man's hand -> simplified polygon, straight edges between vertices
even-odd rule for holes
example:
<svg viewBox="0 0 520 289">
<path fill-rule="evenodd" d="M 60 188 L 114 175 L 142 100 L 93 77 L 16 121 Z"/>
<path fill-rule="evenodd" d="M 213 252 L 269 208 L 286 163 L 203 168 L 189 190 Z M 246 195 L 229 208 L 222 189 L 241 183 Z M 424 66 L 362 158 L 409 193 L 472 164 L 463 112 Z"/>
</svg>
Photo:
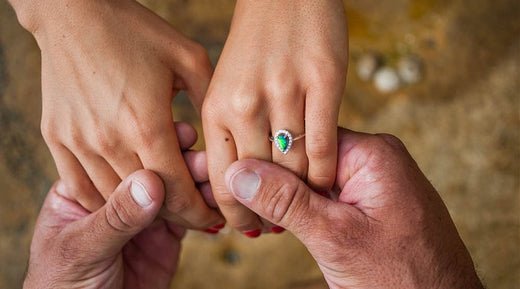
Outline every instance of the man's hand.
<svg viewBox="0 0 520 289">
<path fill-rule="evenodd" d="M 126 178 L 110 196 L 107 203 L 92 214 L 71 197 L 67 186 L 60 180 L 49 193 L 39 216 L 32 242 L 28 273 L 25 283 L 26 288 L 167 288 L 177 265 L 181 240 L 184 234 L 184 229 L 167 221 L 156 218 L 165 196 L 164 185 L 157 175 L 149 171 L 141 170 Z M 185 151 L 183 156 L 190 172 L 201 191 L 204 200 L 211 208 L 216 208 L 208 180 L 205 152 Z M 182 150 L 191 147 L 196 140 L 195 130 L 186 123 L 178 123 L 179 140 Z M 220 227 L 213 230 L 217 232 Z"/>
<path fill-rule="evenodd" d="M 70 198 L 78 201 L 83 207 L 92 212 L 100 208 L 120 182 L 133 172 L 144 168 L 158 173 L 165 183 L 166 193 L 164 216 L 175 223 L 191 228 L 204 229 L 225 222 L 218 212 L 208 207 L 202 198 L 184 162 L 178 137 L 171 113 L 171 101 L 179 90 L 187 90 L 194 105 L 200 110 L 212 72 L 210 63 L 204 48 L 175 31 L 168 23 L 135 1 L 130 0 L 112 1 L 57 0 L 27 1 L 12 0 L 22 25 L 34 34 L 42 53 L 42 134 L 55 160 L 59 174 Z"/>
<path fill-rule="evenodd" d="M 38 219 L 31 247 L 31 254 L 24 289 L 67 288 L 168 288 L 178 261 L 180 242 L 184 234 L 184 230 L 161 219 L 154 222 L 164 199 L 164 186 L 159 177 L 149 171 L 142 170 L 132 174 L 120 184 L 109 198 L 106 204 L 94 213 L 90 213 L 77 203 L 64 197 L 66 187 L 59 181 L 49 192 Z"/>
<path fill-rule="evenodd" d="M 458 234 L 449 214 L 439 195 L 422 173 L 401 142 L 391 135 L 370 135 L 341 129 L 339 133 L 339 157 L 336 184 L 340 191 L 336 201 L 325 198 L 313 191 L 296 176 L 287 170 L 270 163 L 256 160 L 245 160 L 234 163 L 226 172 L 226 178 L 229 188 L 238 200 L 264 218 L 291 231 L 304 243 L 317 262 L 331 288 L 482 288 L 469 254 Z"/>
<path fill-rule="evenodd" d="M 337 146 L 336 132 L 340 102 L 344 91 L 347 66 L 347 31 L 343 2 L 339 0 L 318 1 L 314 0 L 297 0 L 272 1 L 238 0 L 229 35 L 213 76 L 203 108 L 203 120 L 211 182 L 219 207 L 231 226 L 251 236 L 258 236 L 261 229 L 268 230 L 273 226 L 236 201 L 225 185 L 224 173 L 228 166 L 236 160 L 251 158 L 272 161 L 289 169 L 316 189 L 328 192 L 334 183 Z M 305 133 L 305 138 L 295 141 L 287 154 L 282 154 L 268 137 L 285 128 L 295 137 Z"/>
</svg>

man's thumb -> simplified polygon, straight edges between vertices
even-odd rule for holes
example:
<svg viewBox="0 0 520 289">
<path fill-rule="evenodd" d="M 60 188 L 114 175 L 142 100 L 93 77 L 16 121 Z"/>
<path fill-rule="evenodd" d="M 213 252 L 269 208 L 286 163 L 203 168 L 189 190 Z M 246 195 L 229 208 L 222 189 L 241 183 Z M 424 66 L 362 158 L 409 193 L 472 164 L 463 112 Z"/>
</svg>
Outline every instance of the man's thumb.
<svg viewBox="0 0 520 289">
<path fill-rule="evenodd" d="M 243 204 L 267 220 L 290 231 L 298 237 L 309 229 L 308 224 L 323 221 L 326 215 L 323 210 L 330 201 L 314 192 L 294 174 L 287 170 L 275 164 L 258 160 L 241 160 L 231 165 L 226 172 L 226 182 L 228 186 L 228 190 Z"/>
<path fill-rule="evenodd" d="M 141 170 L 132 174 L 121 183 L 109 198 L 107 202 L 104 206 L 84 220 L 86 222 L 81 226 L 86 226 L 89 233 L 86 240 L 90 248 L 95 248 L 96 254 L 111 255 L 119 253 L 123 246 L 132 238 L 153 222 L 159 211 L 162 205 L 164 197 L 164 186 L 162 181 L 157 175 L 150 171 Z"/>
</svg>

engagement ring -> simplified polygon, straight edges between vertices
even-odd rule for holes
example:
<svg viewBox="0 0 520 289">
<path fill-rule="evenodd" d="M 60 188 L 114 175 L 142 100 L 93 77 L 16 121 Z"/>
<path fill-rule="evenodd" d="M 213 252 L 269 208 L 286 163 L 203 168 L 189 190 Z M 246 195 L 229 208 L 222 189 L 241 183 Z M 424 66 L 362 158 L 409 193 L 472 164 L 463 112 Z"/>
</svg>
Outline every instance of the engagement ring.
<svg viewBox="0 0 520 289">
<path fill-rule="evenodd" d="M 269 137 L 269 140 L 275 143 L 276 147 L 284 154 L 288 153 L 292 146 L 293 142 L 303 138 L 306 134 L 302 134 L 298 136 L 294 137 L 292 135 L 288 130 L 282 129 L 283 130 L 278 130 L 274 135 Z"/>
</svg>

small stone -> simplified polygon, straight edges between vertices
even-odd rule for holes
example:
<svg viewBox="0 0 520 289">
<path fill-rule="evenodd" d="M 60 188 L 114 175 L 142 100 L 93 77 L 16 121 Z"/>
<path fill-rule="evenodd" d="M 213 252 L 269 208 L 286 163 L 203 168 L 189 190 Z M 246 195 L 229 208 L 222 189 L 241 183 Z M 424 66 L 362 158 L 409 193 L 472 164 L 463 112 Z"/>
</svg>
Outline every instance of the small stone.
<svg viewBox="0 0 520 289">
<path fill-rule="evenodd" d="M 413 84 L 419 82 L 422 78 L 422 61 L 416 56 L 412 55 L 408 55 L 400 59 L 398 63 L 398 73 L 402 81 L 408 84 Z"/>
<path fill-rule="evenodd" d="M 279 149 L 280 149 L 280 151 L 284 152 L 287 150 L 288 146 L 289 140 L 287 136 L 283 134 L 281 134 L 276 137 L 276 141 Z"/>
<path fill-rule="evenodd" d="M 387 67 L 383 67 L 375 73 L 374 78 L 374 84 L 377 90 L 382 93 L 390 93 L 396 91 L 400 86 L 400 81 L 397 72 L 393 68 Z"/>
<path fill-rule="evenodd" d="M 356 71 L 359 78 L 364 81 L 369 81 L 373 76 L 379 65 L 379 63 L 378 59 L 376 55 L 372 53 L 365 53 L 358 59 L 356 67 Z"/>
</svg>

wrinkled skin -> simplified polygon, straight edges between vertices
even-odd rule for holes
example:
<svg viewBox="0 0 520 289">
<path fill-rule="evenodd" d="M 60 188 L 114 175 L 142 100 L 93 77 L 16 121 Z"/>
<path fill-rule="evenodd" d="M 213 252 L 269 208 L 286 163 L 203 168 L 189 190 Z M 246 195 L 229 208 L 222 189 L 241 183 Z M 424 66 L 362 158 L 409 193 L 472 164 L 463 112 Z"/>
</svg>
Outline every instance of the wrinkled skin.
<svg viewBox="0 0 520 289">
<path fill-rule="evenodd" d="M 339 134 L 338 168 L 336 182 L 339 193 L 335 202 L 316 193 L 289 171 L 273 164 L 257 160 L 245 160 L 234 163 L 226 174 L 228 186 L 240 202 L 274 224 L 284 227 L 301 240 L 316 260 L 330 288 L 483 288 L 475 272 L 472 260 L 457 231 L 446 208 L 437 192 L 422 173 L 402 143 L 395 137 L 388 135 L 372 135 L 340 129 Z"/>
</svg>

